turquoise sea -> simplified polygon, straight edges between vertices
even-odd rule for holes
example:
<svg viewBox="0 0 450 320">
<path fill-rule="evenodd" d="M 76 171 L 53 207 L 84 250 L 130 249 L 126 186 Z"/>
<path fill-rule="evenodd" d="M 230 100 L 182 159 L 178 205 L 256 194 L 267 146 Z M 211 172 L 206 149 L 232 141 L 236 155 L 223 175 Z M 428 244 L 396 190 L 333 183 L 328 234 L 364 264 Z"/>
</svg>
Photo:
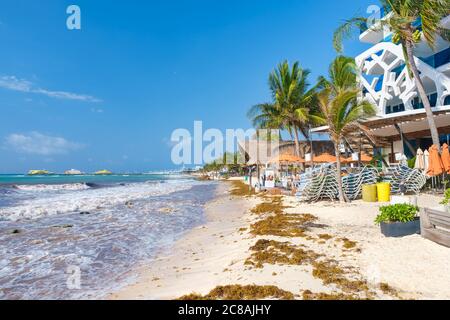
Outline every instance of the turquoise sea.
<svg viewBox="0 0 450 320">
<path fill-rule="evenodd" d="M 215 184 L 210 182 L 199 182 L 189 176 L 173 174 L 130 174 L 103 176 L 88 175 L 72 176 L 60 175 L 32 176 L 18 175 L 0 175 L 0 299 L 98 299 L 131 282 L 135 276 L 135 270 L 141 266 L 150 263 L 158 252 L 170 250 L 172 244 L 186 232 L 204 222 L 204 205 L 214 197 Z M 68 282 L 74 274 L 74 269 L 79 276 L 80 286 L 75 288 L 68 286 Z"/>
<path fill-rule="evenodd" d="M 42 184 L 61 184 L 84 183 L 91 183 L 108 184 L 132 182 L 142 182 L 163 179 L 170 177 L 170 175 L 160 174 L 125 174 L 103 175 L 86 174 L 84 175 L 63 175 L 56 174 L 52 175 L 32 176 L 24 174 L 0 174 L 0 185 L 4 184 L 13 185 L 17 184 L 18 185 L 27 184 L 31 185 Z"/>
</svg>

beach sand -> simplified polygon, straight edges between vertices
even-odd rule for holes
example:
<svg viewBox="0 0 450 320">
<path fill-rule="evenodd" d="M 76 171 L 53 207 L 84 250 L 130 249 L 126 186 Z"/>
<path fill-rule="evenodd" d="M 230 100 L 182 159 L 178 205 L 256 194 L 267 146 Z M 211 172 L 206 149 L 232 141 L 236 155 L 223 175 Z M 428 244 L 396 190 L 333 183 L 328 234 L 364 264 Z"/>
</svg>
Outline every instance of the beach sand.
<svg viewBox="0 0 450 320">
<path fill-rule="evenodd" d="M 440 246 L 417 235 L 396 239 L 384 237 L 373 221 L 378 212 L 378 205 L 356 201 L 349 204 L 322 202 L 315 204 L 300 204 L 295 197 L 284 196 L 285 213 L 301 214 L 310 213 L 319 219 L 308 229 L 306 237 L 288 238 L 273 236 L 254 236 L 249 233 L 250 225 L 264 218 L 249 211 L 264 200 L 260 197 L 231 197 L 229 193 L 231 185 L 225 182 L 219 185 L 216 198 L 206 206 L 207 223 L 191 231 L 176 243 L 171 251 L 160 255 L 153 263 L 138 270 L 139 277 L 135 283 L 109 295 L 107 299 L 174 299 L 193 293 L 205 295 L 217 286 L 224 285 L 274 285 L 281 289 L 291 292 L 300 300 L 305 290 L 322 294 L 342 293 L 338 285 L 324 281 L 313 275 L 313 265 L 307 263 L 299 265 L 286 265 L 264 264 L 263 268 L 250 267 L 244 263 L 252 253 L 250 249 L 260 239 L 288 242 L 292 245 L 312 251 L 331 261 L 336 261 L 349 279 L 367 281 L 375 299 L 450 299 L 450 249 Z M 436 206 L 440 200 L 437 196 L 423 195 L 418 198 L 419 206 Z M 395 289 L 395 293 L 380 289 L 380 283 L 384 283 Z"/>
</svg>

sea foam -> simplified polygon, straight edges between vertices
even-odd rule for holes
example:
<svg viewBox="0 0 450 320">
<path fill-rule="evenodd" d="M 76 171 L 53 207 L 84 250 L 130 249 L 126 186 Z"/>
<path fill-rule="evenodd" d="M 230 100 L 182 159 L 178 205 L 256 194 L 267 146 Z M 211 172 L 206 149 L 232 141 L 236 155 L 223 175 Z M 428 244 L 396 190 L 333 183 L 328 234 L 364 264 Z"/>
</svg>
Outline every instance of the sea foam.
<svg viewBox="0 0 450 320">
<path fill-rule="evenodd" d="M 142 199 L 188 189 L 194 185 L 196 181 L 188 180 L 168 180 L 163 183 L 162 182 L 140 183 L 134 183 L 104 188 L 91 188 L 85 184 L 61 185 L 41 185 L 19 186 L 17 190 L 25 192 L 28 197 L 23 200 L 19 201 L 12 206 L 4 207 L 0 208 L 0 218 L 8 220 L 16 221 L 24 219 L 35 219 L 45 216 L 76 212 L 81 211 L 85 212 L 107 208 L 135 200 Z"/>
</svg>

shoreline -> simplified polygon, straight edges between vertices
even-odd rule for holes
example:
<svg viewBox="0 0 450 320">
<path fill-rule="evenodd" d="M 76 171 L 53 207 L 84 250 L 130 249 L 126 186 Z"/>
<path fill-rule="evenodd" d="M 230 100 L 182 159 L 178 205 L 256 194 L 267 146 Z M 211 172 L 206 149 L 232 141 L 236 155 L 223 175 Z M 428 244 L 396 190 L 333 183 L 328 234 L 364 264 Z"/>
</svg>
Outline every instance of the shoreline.
<svg viewBox="0 0 450 320">
<path fill-rule="evenodd" d="M 168 254 L 159 253 L 149 266 L 140 266 L 136 272 L 138 276 L 138 281 L 108 295 L 105 299 L 118 300 L 144 299 L 148 300 L 175 299 L 186 294 L 193 292 L 205 294 L 217 285 L 232 280 L 222 273 L 228 264 L 235 259 L 239 260 L 242 254 L 241 250 L 243 238 L 238 229 L 248 227 L 248 222 L 243 219 L 245 212 L 252 208 L 258 201 L 254 199 L 236 198 L 231 199 L 229 192 L 230 188 L 229 183 L 220 182 L 217 187 L 214 199 L 205 205 L 206 222 L 188 232 L 171 247 Z M 220 252 L 225 248 L 224 252 Z"/>
<path fill-rule="evenodd" d="M 450 283 L 450 250 L 424 239 L 419 235 L 400 238 L 385 238 L 373 222 L 380 205 L 355 201 L 349 204 L 322 202 L 311 204 L 299 204 L 295 197 L 282 196 L 284 214 L 298 215 L 311 214 L 317 219 L 307 230 L 305 237 L 290 237 L 269 235 L 255 236 L 249 232 L 252 224 L 263 220 L 265 216 L 257 215 L 249 211 L 266 200 L 261 196 L 243 197 L 229 195 L 232 183 L 220 182 L 217 188 L 215 198 L 205 206 L 206 223 L 190 231 L 175 243 L 168 253 L 158 255 L 151 265 L 143 266 L 137 270 L 138 276 L 134 283 L 108 295 L 106 299 L 119 300 L 171 300 L 193 294 L 204 296 L 218 286 L 239 285 L 274 286 L 293 294 L 296 299 L 354 299 L 363 298 L 370 291 L 369 299 L 450 299 L 450 289 L 446 284 Z M 306 263 L 294 264 L 264 263 L 262 267 L 252 267 L 247 264 L 256 242 L 265 240 L 279 241 L 317 254 L 317 261 L 333 261 L 344 271 L 345 281 L 366 283 L 369 289 L 348 293 L 336 284 L 314 274 L 317 264 L 315 260 Z M 440 201 L 438 197 L 426 195 L 418 197 L 419 205 L 431 206 Z"/>
</svg>

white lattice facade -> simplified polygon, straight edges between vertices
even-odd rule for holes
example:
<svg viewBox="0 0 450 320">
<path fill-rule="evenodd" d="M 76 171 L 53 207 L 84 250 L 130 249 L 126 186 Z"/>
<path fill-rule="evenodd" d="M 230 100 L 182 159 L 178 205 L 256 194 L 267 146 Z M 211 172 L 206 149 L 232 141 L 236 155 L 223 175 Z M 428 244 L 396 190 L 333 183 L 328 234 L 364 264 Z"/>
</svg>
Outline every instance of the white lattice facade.
<svg viewBox="0 0 450 320">
<path fill-rule="evenodd" d="M 391 42 L 386 41 L 377 44 L 356 58 L 356 62 L 362 73 L 360 78 L 360 82 L 362 87 L 364 96 L 378 107 L 378 115 L 382 116 L 389 113 L 400 112 L 417 109 L 421 107 L 415 82 L 411 77 L 405 65 L 405 61 L 402 47 Z M 437 68 L 433 67 L 423 60 L 416 57 L 415 59 L 423 81 L 424 81 L 430 101 L 433 107 L 441 107 L 449 104 L 450 96 L 450 61 Z M 444 59 L 447 51 L 443 50 L 444 54 L 440 54 Z M 391 108 L 397 106 L 395 110 Z"/>
<path fill-rule="evenodd" d="M 363 96 L 378 107 L 377 115 L 381 117 L 391 114 L 400 113 L 407 114 L 414 110 L 423 109 L 416 85 L 405 65 L 404 51 L 401 44 L 393 44 L 391 31 L 386 29 L 381 31 L 377 28 L 367 28 L 361 31 L 360 42 L 369 43 L 373 46 L 354 59 L 361 72 L 360 81 Z M 438 36 L 436 39 L 435 48 L 431 49 L 425 41 L 419 42 L 414 49 L 415 61 L 417 65 L 429 99 L 433 108 L 440 109 L 450 106 L 450 44 Z M 450 15 L 441 21 L 443 27 L 450 28 Z M 421 29 L 421 23 L 419 19 L 414 24 L 415 28 Z M 389 16 L 389 14 L 382 11 L 379 16 Z"/>
<path fill-rule="evenodd" d="M 373 147 L 390 163 L 396 162 L 397 154 L 406 155 L 410 158 L 414 156 L 417 148 L 428 149 L 432 144 L 431 134 L 427 117 L 424 107 L 418 92 L 415 80 L 411 77 L 406 65 L 402 46 L 392 42 L 392 32 L 378 28 L 367 28 L 360 33 L 360 42 L 371 44 L 370 48 L 356 57 L 355 61 L 360 72 L 359 81 L 361 88 L 361 95 L 377 107 L 377 115 L 364 122 L 372 136 L 379 138 Z M 431 49 L 425 41 L 418 42 L 414 49 L 415 61 L 434 114 L 434 121 L 439 133 L 441 142 L 450 144 L 450 43 L 437 36 L 435 48 Z M 441 21 L 443 27 L 450 29 L 450 15 Z M 313 132 L 327 132 L 327 127 L 314 128 Z M 415 27 L 421 29 L 420 21 L 415 21 Z"/>
</svg>

